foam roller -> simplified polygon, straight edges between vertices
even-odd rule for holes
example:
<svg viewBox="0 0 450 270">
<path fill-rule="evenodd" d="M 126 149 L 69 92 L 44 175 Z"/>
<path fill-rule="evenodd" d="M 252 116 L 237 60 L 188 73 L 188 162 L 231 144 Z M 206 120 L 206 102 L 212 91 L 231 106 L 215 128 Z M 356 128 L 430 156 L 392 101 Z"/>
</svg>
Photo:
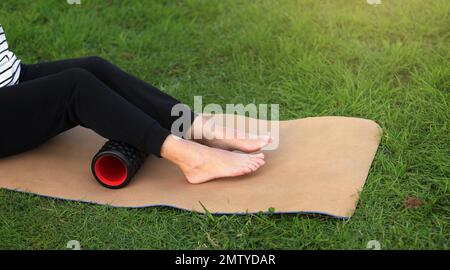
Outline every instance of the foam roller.
<svg viewBox="0 0 450 270">
<path fill-rule="evenodd" d="M 105 187 L 113 189 L 117 189 L 127 186 L 144 162 L 148 155 L 147 154 L 128 144 L 119 141 L 109 140 L 102 147 L 92 159 L 91 167 L 93 175 L 98 182 Z"/>
</svg>

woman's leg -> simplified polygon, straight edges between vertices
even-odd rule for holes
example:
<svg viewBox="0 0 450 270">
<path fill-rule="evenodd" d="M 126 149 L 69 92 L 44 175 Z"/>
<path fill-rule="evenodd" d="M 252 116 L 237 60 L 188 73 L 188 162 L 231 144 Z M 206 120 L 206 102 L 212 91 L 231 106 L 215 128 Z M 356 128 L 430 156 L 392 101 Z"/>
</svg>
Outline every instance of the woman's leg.
<svg viewBox="0 0 450 270">
<path fill-rule="evenodd" d="M 158 122 L 109 88 L 88 71 L 79 68 L 75 68 L 33 80 L 26 81 L 14 86 L 0 88 L 0 121 L 3 127 L 0 133 L 0 157 L 16 154 L 33 148 L 62 132 L 78 125 L 89 128 L 107 138 L 122 141 L 132 145 L 143 151 L 164 157 L 178 165 L 190 183 L 200 183 L 220 177 L 227 177 L 241 175 L 254 171 L 264 164 L 264 157 L 261 153 L 255 155 L 235 153 L 205 146 L 170 135 L 170 131 L 160 126 Z"/>
<path fill-rule="evenodd" d="M 26 81 L 49 75 L 73 68 L 81 68 L 90 72 L 111 89 L 136 106 L 141 110 L 156 120 L 166 129 L 171 130 L 173 122 L 179 118 L 179 116 L 171 116 L 171 111 L 173 106 L 180 103 L 179 101 L 155 87 L 129 74 L 102 58 L 94 56 L 75 59 L 71 59 L 27 65 L 25 65 L 23 77 Z M 195 116 L 193 112 L 189 111 L 190 123 L 194 120 Z M 186 130 L 190 127 L 182 127 Z"/>
<path fill-rule="evenodd" d="M 49 75 L 72 68 L 82 68 L 87 70 L 93 74 L 100 80 L 123 97 L 149 115 L 154 118 L 165 128 L 170 130 L 173 123 L 180 116 L 171 116 L 172 107 L 180 102 L 151 85 L 125 72 L 105 59 L 95 56 L 76 59 L 70 59 L 31 65 L 27 65 L 25 69 L 25 77 L 31 79 Z M 232 130 L 215 125 L 208 129 L 203 128 L 208 120 L 205 116 L 197 117 L 193 112 L 189 111 L 189 118 L 191 125 L 182 127 L 184 132 L 189 132 L 188 138 L 198 138 L 197 142 L 213 147 L 229 150 L 239 150 L 245 152 L 253 152 L 259 150 L 271 142 L 270 136 L 254 136 L 252 137 L 248 134 L 239 134 L 237 130 Z"/>
<path fill-rule="evenodd" d="M 74 68 L 55 74 L 29 81 L 26 81 L 14 86 L 0 88 L 0 117 L 3 127 L 0 136 L 2 144 L 0 148 L 1 156 L 20 152 L 34 147 L 54 136 L 77 125 L 81 125 L 92 129 L 104 137 L 128 143 L 148 153 L 159 155 L 161 146 L 170 131 L 161 127 L 159 123 L 109 88 L 88 71 L 78 68 Z"/>
</svg>

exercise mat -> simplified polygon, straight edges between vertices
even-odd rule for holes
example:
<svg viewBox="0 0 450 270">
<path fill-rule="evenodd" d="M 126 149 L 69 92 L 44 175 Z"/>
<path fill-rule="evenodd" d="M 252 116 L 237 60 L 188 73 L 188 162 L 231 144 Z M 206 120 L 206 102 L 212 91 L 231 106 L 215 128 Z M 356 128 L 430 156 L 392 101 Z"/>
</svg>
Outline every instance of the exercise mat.
<svg viewBox="0 0 450 270">
<path fill-rule="evenodd" d="M 177 167 L 166 160 L 149 156 L 130 184 L 122 189 L 113 190 L 105 188 L 97 183 L 91 173 L 91 159 L 107 140 L 91 130 L 80 126 L 67 131 L 55 137 L 36 148 L 26 152 L 0 159 L 0 188 L 36 194 L 47 197 L 109 205 L 119 207 L 137 207 L 166 206 L 200 212 L 208 211 L 219 214 L 240 214 L 260 212 L 289 213 L 319 213 L 341 218 L 348 218 L 353 215 L 381 137 L 382 130 L 374 121 L 358 118 L 336 117 L 316 117 L 276 122 L 257 120 L 251 118 L 216 115 L 213 119 L 244 119 L 246 130 L 251 124 L 266 125 L 275 123 L 279 125 L 279 132 L 271 131 L 274 141 L 279 146 L 274 150 L 264 151 L 266 158 L 266 164 L 254 173 L 234 178 L 224 178 L 198 185 L 189 184 Z"/>
</svg>

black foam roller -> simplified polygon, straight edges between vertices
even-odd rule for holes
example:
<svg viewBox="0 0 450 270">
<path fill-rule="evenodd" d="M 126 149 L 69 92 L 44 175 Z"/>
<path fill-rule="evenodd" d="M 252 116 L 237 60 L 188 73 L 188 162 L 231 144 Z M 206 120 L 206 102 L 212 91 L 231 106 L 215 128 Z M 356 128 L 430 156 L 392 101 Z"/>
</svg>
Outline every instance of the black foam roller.
<svg viewBox="0 0 450 270">
<path fill-rule="evenodd" d="M 108 140 L 92 159 L 91 168 L 93 174 L 96 180 L 102 185 L 108 188 L 116 189 L 124 187 L 130 182 L 144 162 L 148 155 L 134 147 L 126 143 L 113 140 Z"/>
</svg>

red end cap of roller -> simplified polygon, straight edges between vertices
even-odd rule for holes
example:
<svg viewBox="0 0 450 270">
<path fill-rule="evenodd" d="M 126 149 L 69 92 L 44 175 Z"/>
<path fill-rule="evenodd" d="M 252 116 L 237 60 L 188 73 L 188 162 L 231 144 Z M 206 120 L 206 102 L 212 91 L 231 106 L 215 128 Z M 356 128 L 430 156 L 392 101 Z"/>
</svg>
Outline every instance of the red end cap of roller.
<svg viewBox="0 0 450 270">
<path fill-rule="evenodd" d="M 122 160 L 115 156 L 111 155 L 105 155 L 98 158 L 95 163 L 94 168 L 95 173 L 98 179 L 105 184 L 109 186 L 113 186 L 114 187 L 119 186 L 125 182 L 127 178 L 128 174 L 126 164 Z"/>
</svg>

